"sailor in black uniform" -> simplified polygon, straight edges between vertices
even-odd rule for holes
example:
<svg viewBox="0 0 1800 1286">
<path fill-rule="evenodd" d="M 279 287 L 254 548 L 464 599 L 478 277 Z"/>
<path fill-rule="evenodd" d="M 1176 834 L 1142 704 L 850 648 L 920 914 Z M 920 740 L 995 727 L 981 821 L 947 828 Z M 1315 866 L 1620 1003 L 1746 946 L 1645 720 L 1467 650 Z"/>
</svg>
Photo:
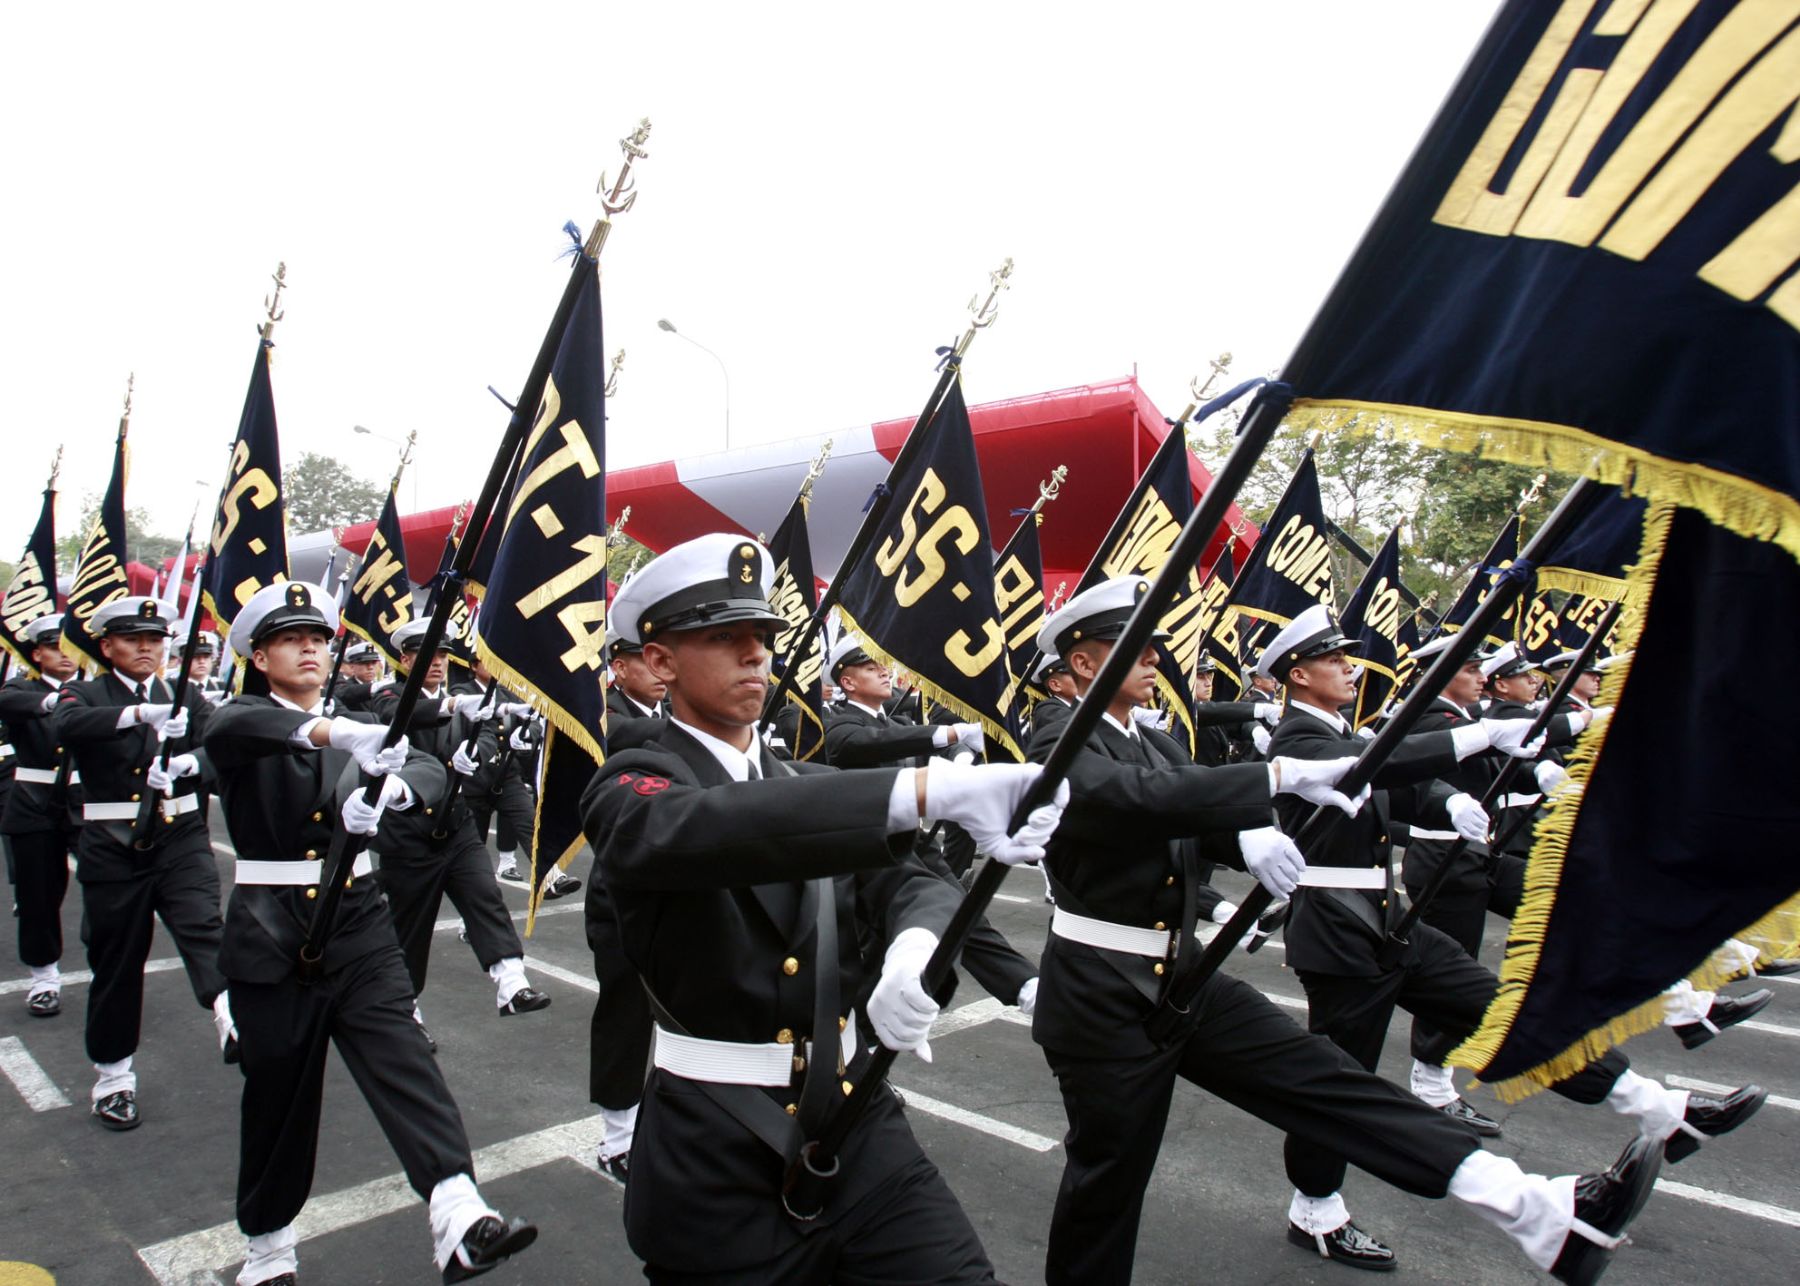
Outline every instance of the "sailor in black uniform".
<svg viewBox="0 0 1800 1286">
<path fill-rule="evenodd" d="M 959 895 L 911 856 L 920 816 L 960 821 L 991 855 L 1008 862 L 1034 859 L 1058 814 L 1048 805 L 1014 838 L 1004 828 L 1036 769 L 930 761 L 928 768 L 840 773 L 812 763 L 785 764 L 757 743 L 754 732 L 768 688 L 770 638 L 785 622 L 768 603 L 773 560 L 757 541 L 721 533 L 676 546 L 638 572 L 613 603 L 613 626 L 669 687 L 672 715 L 641 748 L 612 753 L 584 797 L 584 820 L 627 954 L 652 994 L 659 1023 L 624 1202 L 627 1236 L 652 1282 L 992 1282 L 994 1272 L 965 1213 L 915 1141 L 893 1095 L 879 1092 L 846 1138 L 821 1215 L 802 1225 L 783 1213 L 781 1184 L 785 1165 L 863 1071 L 867 1029 L 891 1048 L 929 1054 L 925 1040 L 938 1007 L 919 979 Z M 859 923 L 876 936 L 879 977 L 860 1013 L 851 1013 L 866 977 L 857 946 Z"/>
<path fill-rule="evenodd" d="M 107 1129 L 130 1130 L 140 1123 L 132 1061 L 139 1042 L 143 1001 L 143 969 L 151 944 L 155 917 L 160 917 L 182 958 L 194 994 L 201 1007 L 211 1010 L 222 1049 L 228 1042 L 231 1022 L 225 984 L 216 964 L 221 932 L 219 880 L 208 835 L 199 815 L 198 785 L 206 767 L 204 752 L 186 749 L 198 744 L 213 708 L 191 687 L 179 712 L 165 683 L 156 677 L 171 628 L 154 598 L 123 598 L 96 610 L 89 625 L 109 666 L 98 678 L 64 684 L 52 714 L 52 736 L 73 756 L 71 768 L 81 774 L 84 798 L 77 850 L 77 876 L 83 891 L 82 935 L 93 977 L 88 996 L 85 1046 L 99 1076 L 92 1092 L 92 1113 Z M 146 789 L 160 792 L 147 851 L 134 849 L 133 828 Z M 164 773 L 155 756 L 166 746 L 174 752 Z"/>
<path fill-rule="evenodd" d="M 16 766 L 13 785 L 0 816 L 0 830 L 9 846 L 9 872 L 14 888 L 20 962 L 31 970 L 26 1011 L 34 1017 L 52 1017 L 60 1012 L 60 962 L 63 946 L 61 909 L 69 878 L 68 858 L 80 825 L 80 787 L 62 748 L 54 737 L 50 717 L 63 685 L 76 677 L 77 663 L 60 648 L 63 615 L 54 613 L 27 623 L 18 631 L 39 677 L 20 671 L 0 687 L 0 711 Z"/>
<path fill-rule="evenodd" d="M 243 1083 L 237 1217 L 250 1243 L 237 1286 L 293 1286 L 297 1279 L 295 1220 L 312 1185 L 328 1045 L 335 1044 L 419 1197 L 428 1202 L 434 1256 L 446 1283 L 476 1277 L 531 1243 L 536 1229 L 520 1220 L 505 1221 L 481 1197 L 474 1183 L 470 1147 L 458 1109 L 425 1040 L 411 1019 L 411 983 L 367 856 L 357 857 L 325 947 L 320 977 L 302 982 L 295 968 L 311 922 L 325 862 L 339 820 L 355 836 L 373 835 L 385 816 L 415 811 L 447 783 L 442 764 L 400 742 L 384 750 L 386 728 L 364 713 L 324 717 L 321 698 L 337 624 L 336 604 L 324 586 L 291 581 L 260 589 L 240 611 L 232 627 L 232 648 L 248 659 L 242 694 L 214 714 L 204 740 L 217 769 L 223 812 L 238 856 L 220 963 L 233 988 Z M 382 777 L 376 804 L 363 803 L 359 770 Z"/>
</svg>

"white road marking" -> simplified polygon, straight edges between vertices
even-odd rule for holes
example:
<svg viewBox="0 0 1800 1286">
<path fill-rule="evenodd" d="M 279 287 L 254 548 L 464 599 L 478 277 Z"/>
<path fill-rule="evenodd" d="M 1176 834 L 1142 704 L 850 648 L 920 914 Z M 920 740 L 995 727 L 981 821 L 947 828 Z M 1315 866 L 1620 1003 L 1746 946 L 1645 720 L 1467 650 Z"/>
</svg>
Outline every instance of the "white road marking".
<svg viewBox="0 0 1800 1286">
<path fill-rule="evenodd" d="M 1032 903 L 1033 899 L 1027 897 L 996 892 L 993 896 L 994 900 L 1017 904 L 1023 904 L 1028 905 Z"/>
<path fill-rule="evenodd" d="M 222 854 L 236 859 L 238 854 L 234 847 L 227 843 L 215 840 L 211 840 L 211 847 Z"/>
<path fill-rule="evenodd" d="M 538 918 L 578 913 L 585 910 L 585 906 L 581 904 L 544 907 L 537 912 Z M 459 918 L 437 920 L 434 924 L 434 932 L 441 932 L 463 929 L 464 921 Z M 510 914 L 511 920 L 522 922 L 527 918 L 527 911 L 521 910 Z"/>
<path fill-rule="evenodd" d="M 967 1028 L 981 1025 L 998 1019 L 1005 1007 L 996 999 L 989 997 L 946 1011 L 942 1011 L 934 1021 L 929 1036 L 929 1040 L 936 1040 Z"/>
<path fill-rule="evenodd" d="M 1691 1090 L 1709 1094 L 1728 1095 L 1735 1092 L 1740 1087 L 1671 1075 L 1664 1078 L 1667 1084 L 1673 1088 Z M 1765 1102 L 1768 1106 L 1791 1110 L 1800 1111 L 1800 1099 L 1786 1097 L 1770 1094 Z"/>
<path fill-rule="evenodd" d="M 70 1102 L 29 1053 L 20 1038 L 9 1036 L 0 1039 L 0 1069 L 12 1083 L 26 1103 L 33 1111 L 40 1112 L 69 1107 Z"/>
<path fill-rule="evenodd" d="M 1753 1020 L 1747 1020 L 1734 1025 L 1740 1030 L 1754 1030 L 1791 1038 L 1800 1038 L 1800 1028 L 1790 1027 Z"/>
<path fill-rule="evenodd" d="M 475 1169 L 481 1181 L 489 1182 L 560 1160 L 573 1160 L 593 1172 L 593 1158 L 603 1130 L 597 1113 L 486 1147 L 474 1153 Z M 401 1172 L 347 1189 L 311 1198 L 294 1222 L 301 1243 L 422 1203 Z M 195 1278 L 222 1271 L 242 1261 L 246 1239 L 233 1221 L 139 1249 L 138 1258 L 161 1286 L 184 1286 Z"/>
<path fill-rule="evenodd" d="M 1800 975 L 1780 976 L 1757 975 L 1752 978 L 1743 979 L 1747 981 L 1754 981 L 1758 983 L 1771 983 L 1785 985 L 1800 986 Z"/>
<path fill-rule="evenodd" d="M 523 960 L 524 967 L 528 970 L 542 976 L 560 981 L 595 994 L 600 990 L 596 979 L 567 970 L 527 955 Z"/>
<path fill-rule="evenodd" d="M 180 969 L 183 964 L 178 956 L 148 960 L 144 967 L 145 974 L 156 973 Z M 86 970 L 74 970 L 61 974 L 62 986 L 66 989 L 72 986 L 91 983 L 93 974 Z M 0 996 L 28 991 L 32 981 L 28 978 L 7 980 L 0 983 Z"/>
<path fill-rule="evenodd" d="M 1054 1150 L 1059 1141 L 924 1095 L 910 1088 L 898 1087 L 904 1096 L 907 1110 L 914 1110 L 951 1122 L 1040 1153 Z"/>
<path fill-rule="evenodd" d="M 1800 1212 L 1763 1202 L 1711 1191 L 1667 1179 L 1658 1179 L 1655 1185 L 1657 1192 L 1800 1229 Z"/>
</svg>

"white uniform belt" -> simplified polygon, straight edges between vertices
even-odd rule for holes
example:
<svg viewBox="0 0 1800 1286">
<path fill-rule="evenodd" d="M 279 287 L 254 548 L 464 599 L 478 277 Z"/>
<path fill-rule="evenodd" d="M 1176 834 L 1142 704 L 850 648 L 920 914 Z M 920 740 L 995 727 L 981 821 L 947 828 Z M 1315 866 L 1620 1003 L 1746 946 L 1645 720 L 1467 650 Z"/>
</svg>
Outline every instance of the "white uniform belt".
<svg viewBox="0 0 1800 1286">
<path fill-rule="evenodd" d="M 810 1055 L 811 1040 L 799 1047 L 791 1043 L 742 1043 L 707 1039 L 672 1032 L 656 1023 L 653 1060 L 655 1067 L 687 1079 L 718 1084 L 732 1084 L 779 1088 L 791 1085 L 797 1069 L 794 1060 L 797 1054 Z M 840 1033 L 840 1056 L 847 1066 L 858 1052 L 856 1023 L 851 1016 Z"/>
<path fill-rule="evenodd" d="M 16 769 L 15 776 L 16 781 L 39 784 L 55 784 L 59 769 L 33 768 L 21 766 Z M 80 784 L 80 775 L 78 771 L 71 771 L 68 779 L 70 784 Z"/>
<path fill-rule="evenodd" d="M 1416 839 L 1453 842 L 1460 837 L 1455 831 L 1430 830 L 1417 827 L 1410 827 L 1410 837 Z"/>
<path fill-rule="evenodd" d="M 1308 865 L 1301 874 L 1298 883 L 1304 887 L 1386 891 L 1388 877 L 1386 869 L 1381 867 L 1351 868 Z"/>
<path fill-rule="evenodd" d="M 1169 931 L 1129 926 L 1078 915 L 1058 906 L 1053 911 L 1051 931 L 1058 936 L 1088 946 L 1165 960 L 1170 954 L 1172 938 Z"/>
<path fill-rule="evenodd" d="M 1539 794 L 1507 794 L 1502 796 L 1499 802 L 1499 807 L 1503 809 L 1532 807 L 1537 805 L 1543 797 Z"/>
<path fill-rule="evenodd" d="M 235 864 L 235 882 L 240 885 L 317 885 L 323 876 L 323 862 L 319 860 L 256 860 L 239 858 Z M 368 876 L 374 868 L 367 852 L 357 855 L 352 868 L 352 877 Z"/>
<path fill-rule="evenodd" d="M 83 818 L 87 821 L 134 821 L 138 814 L 139 804 L 135 802 L 88 802 L 83 805 Z M 196 811 L 200 805 L 198 795 L 183 795 L 164 799 L 160 809 L 167 818 Z"/>
</svg>

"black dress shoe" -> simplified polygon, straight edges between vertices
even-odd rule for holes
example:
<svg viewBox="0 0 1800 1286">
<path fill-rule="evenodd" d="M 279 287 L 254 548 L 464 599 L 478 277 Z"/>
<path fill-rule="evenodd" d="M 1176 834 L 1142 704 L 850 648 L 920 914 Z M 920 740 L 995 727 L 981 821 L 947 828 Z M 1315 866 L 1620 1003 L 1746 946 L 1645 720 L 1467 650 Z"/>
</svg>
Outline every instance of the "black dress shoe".
<svg viewBox="0 0 1800 1286">
<path fill-rule="evenodd" d="M 1709 1009 L 1706 1021 L 1678 1025 L 1674 1029 L 1685 1048 L 1692 1049 L 1709 1042 L 1720 1031 L 1750 1018 L 1764 1009 L 1772 1001 L 1773 993 L 1765 988 L 1737 997 L 1719 996 Z"/>
<path fill-rule="evenodd" d="M 578 891 L 584 886 L 579 878 L 570 877 L 558 872 L 546 885 L 543 896 L 545 900 L 554 900 Z"/>
<path fill-rule="evenodd" d="M 1663 1149 L 1652 1140 L 1640 1136 L 1632 1141 L 1608 1170 L 1599 1174 L 1579 1176 L 1575 1185 L 1574 1217 L 1608 1238 L 1620 1238 L 1648 1199 L 1663 1161 Z M 1614 1247 L 1588 1240 L 1578 1229 L 1571 1229 L 1550 1272 L 1557 1280 L 1587 1286 L 1604 1274 Z"/>
<path fill-rule="evenodd" d="M 551 1005 L 553 999 L 546 994 L 529 987 L 525 987 L 516 992 L 505 1004 L 499 1007 L 499 1012 L 502 1016 L 526 1013 L 544 1009 Z"/>
<path fill-rule="evenodd" d="M 268 1279 L 261 1283 L 257 1283 L 256 1286 L 298 1286 L 297 1274 L 291 1272 L 284 1272 L 276 1277 Z"/>
<path fill-rule="evenodd" d="M 142 1122 L 136 1103 L 134 1091 L 117 1091 L 105 1096 L 93 1104 L 92 1113 L 105 1128 L 116 1131 L 125 1131 L 137 1128 Z"/>
<path fill-rule="evenodd" d="M 1312 1234 L 1290 1221 L 1286 1237 L 1292 1244 L 1315 1251 L 1322 1257 L 1361 1269 L 1373 1271 L 1392 1271 L 1398 1262 L 1393 1251 L 1348 1221 L 1333 1231 L 1323 1234 Z"/>
<path fill-rule="evenodd" d="M 1767 1099 L 1768 1091 L 1751 1083 L 1722 1098 L 1690 1092 L 1684 1119 L 1686 1125 L 1711 1139 L 1732 1131 L 1757 1112 Z M 1679 1129 L 1665 1141 L 1664 1156 L 1669 1163 L 1678 1163 L 1698 1149 L 1700 1142 L 1684 1130 Z"/>
<path fill-rule="evenodd" d="M 1765 977 L 1783 977 L 1800 973 L 1800 958 L 1783 958 L 1758 962 L 1754 969 L 1755 975 Z"/>
<path fill-rule="evenodd" d="M 44 990 L 29 995 L 27 1001 L 28 1012 L 32 1017 L 45 1018 L 56 1016 L 61 1013 L 60 994 L 57 990 Z"/>
<path fill-rule="evenodd" d="M 626 1184 L 628 1177 L 630 1151 L 628 1150 L 610 1157 L 597 1155 L 597 1166 L 601 1174 L 614 1180 L 622 1186 Z"/>
<path fill-rule="evenodd" d="M 1481 1137 L 1496 1138 L 1501 1136 L 1502 1130 L 1500 1123 L 1482 1114 L 1464 1099 L 1459 1097 L 1451 1103 L 1441 1106 L 1440 1110 L 1453 1119 L 1468 1125 Z"/>
<path fill-rule="evenodd" d="M 514 1254 L 521 1252 L 536 1240 L 537 1230 L 534 1225 L 517 1218 L 504 1222 L 497 1217 L 487 1216 L 477 1221 L 465 1234 L 442 1271 L 442 1280 L 446 1283 L 460 1282 L 486 1273 Z"/>
</svg>

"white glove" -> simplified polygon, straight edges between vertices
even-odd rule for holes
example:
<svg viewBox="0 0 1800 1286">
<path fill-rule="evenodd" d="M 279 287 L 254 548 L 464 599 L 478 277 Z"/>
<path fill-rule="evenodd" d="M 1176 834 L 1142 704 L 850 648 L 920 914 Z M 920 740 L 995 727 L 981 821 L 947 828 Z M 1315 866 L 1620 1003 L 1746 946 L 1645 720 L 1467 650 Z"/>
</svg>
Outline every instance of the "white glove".
<svg viewBox="0 0 1800 1286">
<path fill-rule="evenodd" d="M 362 789 L 354 790 L 346 800 L 342 810 L 342 817 L 347 831 L 353 834 L 371 836 L 378 832 L 381 816 L 390 804 L 404 809 L 411 800 L 411 792 L 397 776 L 385 776 L 382 781 L 376 804 L 364 805 Z"/>
<path fill-rule="evenodd" d="M 1285 899 L 1293 893 L 1306 866 L 1303 856 L 1289 837 L 1271 826 L 1239 832 L 1238 840 L 1248 871 L 1275 897 Z"/>
<path fill-rule="evenodd" d="M 502 716 L 506 717 L 525 718 L 534 717 L 536 713 L 530 703 L 518 702 L 508 702 L 500 705 L 497 712 Z"/>
<path fill-rule="evenodd" d="M 932 1023 L 939 1011 L 938 1003 L 925 991 L 921 979 L 922 971 L 938 944 L 937 936 L 920 927 L 903 929 L 887 948 L 880 978 L 864 1008 L 878 1038 L 887 1047 L 898 1052 L 913 1051 L 926 1063 L 932 1060 L 927 1038 Z"/>
<path fill-rule="evenodd" d="M 1067 782 L 1060 784 L 1056 801 L 1035 810 L 1016 838 L 1009 839 L 1005 831 L 1013 811 L 1042 770 L 1040 765 L 988 765 L 960 764 L 934 758 L 927 767 L 925 822 L 950 821 L 962 826 L 976 842 L 978 850 L 1009 865 L 1042 859 L 1043 845 L 1053 830 L 1067 799 Z M 1040 817 L 1051 809 L 1053 815 Z"/>
<path fill-rule="evenodd" d="M 169 721 L 174 710 L 173 705 L 165 704 L 141 703 L 137 707 L 137 723 L 160 731 Z"/>
<path fill-rule="evenodd" d="M 1270 747 L 1272 740 L 1271 734 L 1264 728 L 1260 726 L 1252 726 L 1251 731 L 1251 739 L 1258 754 L 1266 756 Z"/>
<path fill-rule="evenodd" d="M 1527 745 L 1525 739 L 1534 721 L 1521 719 L 1482 719 L 1479 724 L 1488 738 L 1489 748 L 1517 758 L 1534 758 L 1543 749 L 1544 739 L 1542 735 Z"/>
<path fill-rule="evenodd" d="M 1278 703 L 1268 702 L 1257 702 L 1253 712 L 1254 717 L 1273 727 L 1279 722 L 1282 716 L 1282 707 Z"/>
<path fill-rule="evenodd" d="M 470 693 L 452 696 L 447 704 L 453 714 L 458 714 L 472 721 L 481 722 L 493 717 L 497 710 L 496 706 L 487 702 L 486 697 L 481 694 Z"/>
<path fill-rule="evenodd" d="M 1134 724 L 1148 726 L 1160 731 L 1165 730 L 1167 722 L 1167 713 L 1158 708 L 1145 706 L 1134 706 L 1131 710 L 1131 719 Z"/>
<path fill-rule="evenodd" d="M 528 752 L 534 748 L 528 729 L 524 727 L 514 729 L 508 739 L 509 746 L 515 751 Z"/>
<path fill-rule="evenodd" d="M 373 775 L 382 775 L 397 771 L 405 764 L 409 742 L 404 736 L 391 747 L 383 749 L 388 730 L 386 725 L 367 723 L 340 716 L 329 722 L 329 744 L 334 748 L 349 751 L 363 772 Z"/>
<path fill-rule="evenodd" d="M 1447 810 L 1454 830 L 1463 838 L 1473 843 L 1482 843 L 1486 842 L 1491 819 L 1478 801 L 1467 793 L 1459 793 L 1450 797 L 1447 803 Z"/>
<path fill-rule="evenodd" d="M 1026 981 L 1021 987 L 1015 1002 L 1022 1013 L 1027 1016 L 1031 1016 L 1034 1012 L 1039 983 L 1039 978 L 1034 976 Z"/>
<path fill-rule="evenodd" d="M 1280 793 L 1294 794 L 1316 805 L 1333 805 L 1353 817 L 1370 797 L 1371 789 L 1366 785 L 1354 801 L 1333 788 L 1357 761 L 1353 756 L 1329 760 L 1305 760 L 1284 756 L 1275 758 L 1273 765 Z"/>
<path fill-rule="evenodd" d="M 146 781 L 153 791 L 168 794 L 176 780 L 198 774 L 200 770 L 196 756 L 190 753 L 170 757 L 166 769 L 159 760 L 153 760 L 146 772 Z"/>
<path fill-rule="evenodd" d="M 452 756 L 451 765 L 458 773 L 466 777 L 473 775 L 481 769 L 480 759 L 468 751 L 467 746 L 460 743 Z"/>
<path fill-rule="evenodd" d="M 1550 760 L 1545 760 L 1535 765 L 1534 774 L 1541 792 L 1546 795 L 1552 794 L 1568 782 L 1568 774 L 1562 766 Z"/>
<path fill-rule="evenodd" d="M 983 728 L 978 723 L 959 723 L 953 725 L 956 737 L 955 745 L 966 750 L 979 755 L 985 748 L 985 734 Z"/>
<path fill-rule="evenodd" d="M 188 712 L 184 709 L 166 719 L 158 729 L 158 739 L 161 743 L 187 736 L 189 724 Z"/>
<path fill-rule="evenodd" d="M 60 695 L 60 690 L 47 693 L 40 703 L 40 710 L 46 714 L 50 713 L 58 702 Z"/>
</svg>

